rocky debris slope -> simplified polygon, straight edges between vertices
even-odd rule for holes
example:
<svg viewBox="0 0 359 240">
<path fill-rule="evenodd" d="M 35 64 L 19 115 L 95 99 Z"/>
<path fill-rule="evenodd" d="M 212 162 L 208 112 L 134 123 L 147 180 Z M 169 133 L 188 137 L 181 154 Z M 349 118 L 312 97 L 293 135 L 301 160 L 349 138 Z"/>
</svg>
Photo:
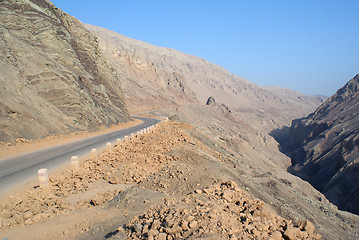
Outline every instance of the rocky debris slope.
<svg viewBox="0 0 359 240">
<path fill-rule="evenodd" d="M 327 198 L 341 209 L 359 214 L 359 129 L 359 75 L 357 75 L 344 86 L 340 89 L 314 112 L 307 117 L 302 119 L 294 120 L 289 131 L 289 146 L 285 146 L 291 155 L 292 163 L 292 171 L 299 176 L 308 181 L 315 187 L 326 195 Z"/>
<path fill-rule="evenodd" d="M 125 228 L 127 236 L 132 239 L 243 239 L 319 239 L 322 237 L 318 234 L 314 234 L 315 227 L 308 221 L 300 221 L 294 225 L 291 221 L 285 220 L 272 211 L 261 201 L 254 199 L 245 192 L 240 189 L 232 180 L 225 182 L 220 182 L 206 187 L 203 191 L 198 189 L 186 196 L 183 200 L 170 202 L 149 210 L 144 214 L 133 219 Z M 123 231 L 120 226 L 119 230 L 122 234 Z"/>
<path fill-rule="evenodd" d="M 289 125 L 292 119 L 305 116 L 319 105 L 323 99 L 319 97 L 310 97 L 291 91 L 275 88 L 264 88 L 256 85 L 247 80 L 232 74 L 221 67 L 198 57 L 188 55 L 172 49 L 155 46 L 129 38 L 105 29 L 85 24 L 85 27 L 98 36 L 101 52 L 109 58 L 114 67 L 122 75 L 122 83 L 126 92 L 126 97 L 130 111 L 139 112 L 154 109 L 169 108 L 189 104 L 205 105 L 207 99 L 211 96 L 237 114 L 246 119 L 254 129 L 268 131 L 285 125 Z"/>
<path fill-rule="evenodd" d="M 100 52 L 98 41 L 95 36 L 85 29 L 79 21 L 63 12 L 47 0 L 27 0 L 21 1 L 5 0 L 0 2 L 0 69 L 1 73 L 0 80 L 0 141 L 12 141 L 21 137 L 30 139 L 47 136 L 51 134 L 62 133 L 83 130 L 92 130 L 102 126 L 106 126 L 130 120 L 117 74 Z"/>
<path fill-rule="evenodd" d="M 325 238 L 338 238 L 355 239 L 358 227 L 358 219 L 337 210 L 324 200 L 322 195 L 306 186 L 302 180 L 295 178 L 283 171 L 279 180 L 275 175 L 281 170 L 270 167 L 274 162 L 249 158 L 252 147 L 245 148 L 243 144 L 232 139 L 216 140 L 188 124 L 168 121 L 159 125 L 155 131 L 120 142 L 109 151 L 85 159 L 78 171 L 67 171 L 50 179 L 50 186 L 48 190 L 37 187 L 7 200 L 1 201 L 0 222 L 0 237 L 35 239 L 40 236 L 49 239 L 132 239 L 145 238 L 151 234 L 161 239 L 184 238 L 220 239 L 228 237 L 274 239 L 319 238 L 321 234 Z M 230 147 L 242 147 L 242 155 L 237 155 Z M 255 151 L 252 156 L 259 154 Z"/>
</svg>

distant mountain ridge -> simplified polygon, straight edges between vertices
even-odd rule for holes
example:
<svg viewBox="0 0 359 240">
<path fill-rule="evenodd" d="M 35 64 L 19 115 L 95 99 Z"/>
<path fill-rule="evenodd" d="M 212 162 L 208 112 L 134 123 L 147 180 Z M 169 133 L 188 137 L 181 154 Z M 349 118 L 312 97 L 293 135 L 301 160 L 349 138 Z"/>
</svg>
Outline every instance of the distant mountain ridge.
<svg viewBox="0 0 359 240">
<path fill-rule="evenodd" d="M 213 96 L 218 103 L 224 104 L 257 128 L 267 132 L 273 129 L 290 123 L 292 119 L 305 116 L 316 108 L 322 102 L 323 98 L 308 96 L 291 91 L 286 91 L 262 87 L 256 85 L 245 79 L 230 73 L 223 68 L 198 57 L 192 56 L 169 48 L 157 47 L 147 43 L 129 38 L 109 30 L 90 25 L 84 24 L 87 29 L 97 35 L 102 53 L 108 57 L 122 77 L 122 83 L 126 92 L 126 98 L 130 111 L 135 112 L 145 111 L 153 108 L 154 104 L 159 108 L 165 108 L 188 104 L 199 104 L 204 105 L 209 97 Z"/>
<path fill-rule="evenodd" d="M 79 21 L 58 9 L 50 1 L 42 0 L 25 0 L 21 1 L 9 0 L 2 0 L 0 4 L 0 64 L 1 75 L 0 80 L 0 141 L 12 141 L 20 137 L 31 139 L 44 137 L 53 134 L 84 130 L 91 130 L 129 120 L 129 114 L 127 110 L 118 76 L 100 52 L 96 37 L 84 28 Z"/>
<path fill-rule="evenodd" d="M 289 131 L 289 139 L 292 163 L 292 169 L 294 173 L 309 181 L 310 183 L 325 194 L 327 198 L 344 210 L 359 214 L 359 75 L 358 74 L 319 107 L 316 111 L 307 117 L 302 119 L 294 120 Z"/>
</svg>

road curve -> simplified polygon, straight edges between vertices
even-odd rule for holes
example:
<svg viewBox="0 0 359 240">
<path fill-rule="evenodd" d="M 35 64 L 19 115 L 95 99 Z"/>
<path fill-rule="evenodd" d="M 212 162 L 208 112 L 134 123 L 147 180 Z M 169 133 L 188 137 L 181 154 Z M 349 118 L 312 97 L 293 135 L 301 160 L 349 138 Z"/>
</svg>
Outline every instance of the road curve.
<svg viewBox="0 0 359 240">
<path fill-rule="evenodd" d="M 157 124 L 160 120 L 148 118 L 133 117 L 143 121 L 141 124 L 128 128 L 107 133 L 100 135 L 53 147 L 29 153 L 19 156 L 13 157 L 0 161 L 0 193 L 10 188 L 20 184 L 23 184 L 37 176 L 37 170 L 41 168 L 46 168 L 50 171 L 55 169 L 65 164 L 69 163 L 71 156 L 78 156 L 80 157 L 89 154 L 92 148 L 100 149 L 104 148 L 107 142 L 115 142 L 119 138 L 123 138 L 150 126 Z"/>
</svg>

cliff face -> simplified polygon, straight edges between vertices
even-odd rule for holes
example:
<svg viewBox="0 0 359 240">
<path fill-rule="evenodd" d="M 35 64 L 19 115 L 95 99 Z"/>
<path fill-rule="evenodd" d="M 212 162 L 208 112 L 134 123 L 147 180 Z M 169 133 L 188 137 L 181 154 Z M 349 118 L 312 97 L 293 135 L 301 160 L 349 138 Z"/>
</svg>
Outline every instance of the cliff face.
<svg viewBox="0 0 359 240">
<path fill-rule="evenodd" d="M 98 44 L 96 37 L 85 29 L 79 21 L 63 12 L 47 0 L 5 0 L 0 2 L 0 69 L 1 73 L 0 80 L 0 141 L 12 141 L 19 137 L 32 139 L 58 133 L 63 133 L 81 130 L 92 130 L 102 126 L 106 126 L 130 120 L 117 74 L 106 61 L 99 51 Z"/>
<path fill-rule="evenodd" d="M 306 118 L 294 120 L 289 132 L 289 146 L 291 154 L 293 172 L 307 180 L 314 186 L 325 194 L 329 200 L 336 204 L 339 208 L 359 214 L 359 117 L 359 75 L 357 75 L 344 86 L 340 89 L 314 112 Z"/>
</svg>

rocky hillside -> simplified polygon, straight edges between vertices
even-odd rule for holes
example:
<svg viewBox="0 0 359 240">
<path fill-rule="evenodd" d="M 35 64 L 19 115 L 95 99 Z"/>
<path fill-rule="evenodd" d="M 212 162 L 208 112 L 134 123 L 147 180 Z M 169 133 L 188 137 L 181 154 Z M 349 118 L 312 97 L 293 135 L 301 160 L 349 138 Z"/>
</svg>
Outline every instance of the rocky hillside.
<svg viewBox="0 0 359 240">
<path fill-rule="evenodd" d="M 323 192 L 329 200 L 336 204 L 340 208 L 358 214 L 359 214 L 359 131 L 359 75 L 357 75 L 344 86 L 340 89 L 314 112 L 305 118 L 294 121 L 289 131 L 289 149 L 291 153 L 292 165 L 293 172 L 304 179 L 308 181 L 319 190 Z"/>
<path fill-rule="evenodd" d="M 205 105 L 208 98 L 212 96 L 219 104 L 223 104 L 232 110 L 237 115 L 250 124 L 253 128 L 267 132 L 284 125 L 289 125 L 292 119 L 305 116 L 311 112 L 322 102 L 323 98 L 306 96 L 295 92 L 276 88 L 264 88 L 256 85 L 247 80 L 232 74 L 221 67 L 198 57 L 193 56 L 168 48 L 159 47 L 126 37 L 114 32 L 98 27 L 85 24 L 84 26 L 98 36 L 101 51 L 109 58 L 113 65 L 122 77 L 122 83 L 126 92 L 126 99 L 130 111 L 135 112 L 145 111 L 156 108 L 171 108 L 190 104 Z"/>
<path fill-rule="evenodd" d="M 2 0 L 0 4 L 0 69 L 1 73 L 0 80 L 0 141 L 12 141 L 20 137 L 32 139 L 58 133 L 63 133 L 81 130 L 92 130 L 102 126 L 107 126 L 129 120 L 129 115 L 125 105 L 123 95 L 117 73 L 110 66 L 100 52 L 96 37 L 85 29 L 79 21 L 63 12 L 47 0 L 25 0 L 21 1 L 9 0 Z"/>
</svg>

